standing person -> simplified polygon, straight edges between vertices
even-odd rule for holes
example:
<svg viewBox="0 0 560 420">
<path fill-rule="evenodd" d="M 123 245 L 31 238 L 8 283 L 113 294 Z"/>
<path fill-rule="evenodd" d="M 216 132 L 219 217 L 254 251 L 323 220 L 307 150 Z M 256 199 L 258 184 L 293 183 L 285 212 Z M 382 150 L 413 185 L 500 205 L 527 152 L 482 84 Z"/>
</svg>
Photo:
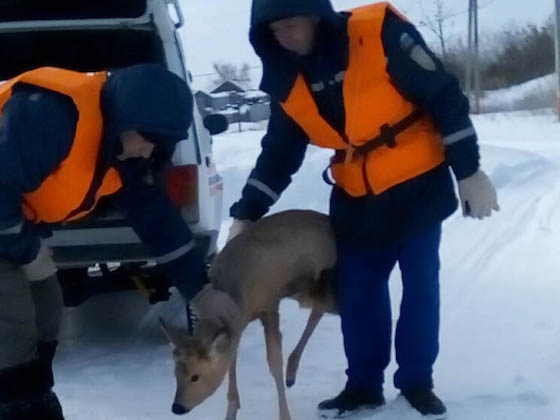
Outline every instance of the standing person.
<svg viewBox="0 0 560 420">
<path fill-rule="evenodd" d="M 91 212 L 102 197 L 116 194 L 119 203 L 134 230 L 155 255 L 163 270 L 195 313 L 209 317 L 209 308 L 213 308 L 212 314 L 225 320 L 231 320 L 237 308 L 230 297 L 205 285 L 206 279 L 204 257 L 193 241 L 192 234 L 177 208 L 172 204 L 163 187 L 152 174 L 170 158 L 177 142 L 187 137 L 192 118 L 192 94 L 184 81 L 161 66 L 144 64 L 108 72 L 89 74 L 54 68 L 40 68 L 25 73 L 0 85 L 0 420 L 62 420 L 63 416 L 59 401 L 52 389 L 54 383 L 52 366 L 62 314 L 63 302 L 50 250 L 39 234 L 38 226 L 77 219 Z"/>
<path fill-rule="evenodd" d="M 433 391 L 432 369 L 439 350 L 439 252 L 442 222 L 456 210 L 457 204 L 450 168 L 458 182 L 459 196 L 464 216 L 482 219 L 498 209 L 496 191 L 481 168 L 476 132 L 469 117 L 469 105 L 455 77 L 449 74 L 427 46 L 414 26 L 388 3 L 377 3 L 337 14 L 328 0 L 253 0 L 250 39 L 263 64 L 261 88 L 271 95 L 271 116 L 260 154 L 238 201 L 231 208 L 232 223 L 230 239 L 264 215 L 279 198 L 302 163 L 308 143 L 335 150 L 330 167 L 334 183 L 330 203 L 330 215 L 337 239 L 339 258 L 338 300 L 348 367 L 346 386 L 339 395 L 319 404 L 319 410 L 345 416 L 366 408 L 376 408 L 386 404 L 383 393 L 384 371 L 390 360 L 392 324 L 388 279 L 397 262 L 402 273 L 403 293 L 395 340 L 398 368 L 393 382 L 412 407 L 424 415 L 445 416 L 446 407 Z"/>
</svg>

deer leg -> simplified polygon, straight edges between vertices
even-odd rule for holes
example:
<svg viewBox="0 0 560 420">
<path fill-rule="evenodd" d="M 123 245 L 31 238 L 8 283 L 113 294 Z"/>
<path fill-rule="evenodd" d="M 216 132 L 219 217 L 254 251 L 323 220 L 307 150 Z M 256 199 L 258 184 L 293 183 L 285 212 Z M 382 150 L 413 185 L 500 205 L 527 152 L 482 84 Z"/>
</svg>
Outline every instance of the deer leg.
<svg viewBox="0 0 560 420">
<path fill-rule="evenodd" d="M 237 413 L 240 408 L 240 402 L 238 389 L 237 382 L 237 371 L 236 367 L 237 363 L 237 352 L 233 358 L 232 364 L 231 364 L 229 372 L 229 383 L 227 396 L 228 402 L 226 420 L 236 420 Z"/>
<path fill-rule="evenodd" d="M 316 307 L 313 307 L 310 314 L 306 327 L 299 341 L 289 357 L 286 372 L 286 385 L 291 388 L 295 383 L 300 360 L 304 350 L 310 338 L 321 319 L 324 313 Z"/>
<path fill-rule="evenodd" d="M 263 315 L 262 320 L 264 328 L 267 352 L 267 359 L 270 371 L 275 381 L 278 395 L 279 409 L 279 420 L 291 420 L 288 407 L 284 385 L 283 370 L 282 345 L 281 342 L 282 338 L 279 326 L 279 312 L 269 313 Z"/>
</svg>

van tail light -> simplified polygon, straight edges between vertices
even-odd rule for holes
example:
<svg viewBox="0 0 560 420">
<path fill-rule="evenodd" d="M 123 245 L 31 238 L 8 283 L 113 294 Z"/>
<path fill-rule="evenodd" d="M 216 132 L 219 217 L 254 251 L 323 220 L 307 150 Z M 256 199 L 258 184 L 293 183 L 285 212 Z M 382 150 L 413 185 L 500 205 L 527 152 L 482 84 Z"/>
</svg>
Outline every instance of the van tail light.
<svg viewBox="0 0 560 420">
<path fill-rule="evenodd" d="M 188 222 L 197 222 L 199 217 L 198 200 L 198 169 L 197 165 L 182 165 L 180 166 L 174 166 L 168 169 L 166 174 L 165 181 L 168 194 L 174 204 L 180 207 Z"/>
</svg>

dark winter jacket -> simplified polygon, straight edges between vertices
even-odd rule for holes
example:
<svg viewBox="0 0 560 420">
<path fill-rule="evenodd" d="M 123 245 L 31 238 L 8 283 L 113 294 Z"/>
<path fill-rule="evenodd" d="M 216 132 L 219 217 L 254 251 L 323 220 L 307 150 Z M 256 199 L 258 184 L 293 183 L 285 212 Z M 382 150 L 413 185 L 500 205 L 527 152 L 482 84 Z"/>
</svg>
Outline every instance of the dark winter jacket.
<svg viewBox="0 0 560 420">
<path fill-rule="evenodd" d="M 463 179 L 473 174 L 479 167 L 479 155 L 476 135 L 469 116 L 469 105 L 455 77 L 446 72 L 441 63 L 429 49 L 414 26 L 390 12 L 383 23 L 382 40 L 387 60 L 387 70 L 395 86 L 403 96 L 420 107 L 432 117 L 446 144 L 446 163 L 421 176 L 398 185 L 381 194 L 353 198 L 337 187 L 333 188 L 330 211 L 338 239 L 343 243 L 377 247 L 399 238 L 411 232 L 440 222 L 456 210 L 457 203 L 448 166 L 452 168 L 457 179 Z M 280 102 L 286 99 L 290 92 L 297 74 L 301 72 L 309 85 L 321 85 L 323 89 L 311 89 L 321 115 L 338 131 L 344 131 L 345 115 L 340 75 L 348 66 L 348 43 L 347 26 L 349 13 L 335 13 L 328 0 L 254 0 L 250 39 L 263 64 L 263 78 L 260 87 L 272 96 L 271 117 L 267 133 L 262 142 L 262 151 L 242 193 L 242 198 L 232 206 L 230 213 L 233 218 L 254 220 L 263 216 L 291 182 L 291 177 L 300 167 L 309 141 L 305 133 L 281 108 Z M 297 57 L 283 49 L 276 41 L 267 24 L 278 19 L 296 15 L 316 15 L 320 17 L 318 42 L 313 53 L 307 57 Z M 411 58 L 411 51 L 416 45 L 420 45 L 436 68 L 432 70 Z"/>
<path fill-rule="evenodd" d="M 98 164 L 106 168 L 113 166 L 120 172 L 124 187 L 117 194 L 118 202 L 133 228 L 150 250 L 162 263 L 164 269 L 175 283 L 182 283 L 184 295 L 191 295 L 202 286 L 204 265 L 202 257 L 194 247 L 192 234 L 182 218 L 180 212 L 170 201 L 162 185 L 145 182 L 147 172 L 162 165 L 171 155 L 177 141 L 187 137 L 187 132 L 192 120 L 192 97 L 187 85 L 179 78 L 158 65 L 139 65 L 112 72 L 103 87 L 101 101 L 104 124 L 104 134 Z M 71 149 L 78 117 L 78 112 L 71 99 L 61 94 L 28 85 L 15 85 L 12 96 L 4 106 L 0 119 L 0 258 L 18 264 L 27 264 L 36 257 L 41 233 L 45 233 L 45 226 L 32 225 L 23 217 L 21 207 L 23 193 L 35 190 L 57 167 L 66 157 Z M 142 133 L 155 144 L 153 160 L 131 159 L 121 162 L 115 158 L 121 151 L 119 134 L 127 130 L 135 130 Z"/>
</svg>

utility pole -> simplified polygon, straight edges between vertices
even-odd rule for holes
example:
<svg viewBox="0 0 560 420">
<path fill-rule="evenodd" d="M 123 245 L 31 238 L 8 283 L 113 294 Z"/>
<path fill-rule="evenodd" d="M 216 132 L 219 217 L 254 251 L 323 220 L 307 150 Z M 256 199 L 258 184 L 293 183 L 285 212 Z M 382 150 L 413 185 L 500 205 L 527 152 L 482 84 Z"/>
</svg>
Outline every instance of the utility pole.
<svg viewBox="0 0 560 420">
<path fill-rule="evenodd" d="M 556 109 L 559 120 L 560 120 L 560 0 L 555 0 L 555 39 L 556 61 L 557 87 L 557 94 Z"/>
<path fill-rule="evenodd" d="M 478 0 L 469 0 L 468 36 L 468 57 L 466 73 L 466 91 L 472 106 L 473 106 L 473 113 L 480 113 L 480 79 L 479 56 L 479 32 L 478 9 Z M 560 0 L 554 0 L 559 3 L 560 3 Z"/>
</svg>

